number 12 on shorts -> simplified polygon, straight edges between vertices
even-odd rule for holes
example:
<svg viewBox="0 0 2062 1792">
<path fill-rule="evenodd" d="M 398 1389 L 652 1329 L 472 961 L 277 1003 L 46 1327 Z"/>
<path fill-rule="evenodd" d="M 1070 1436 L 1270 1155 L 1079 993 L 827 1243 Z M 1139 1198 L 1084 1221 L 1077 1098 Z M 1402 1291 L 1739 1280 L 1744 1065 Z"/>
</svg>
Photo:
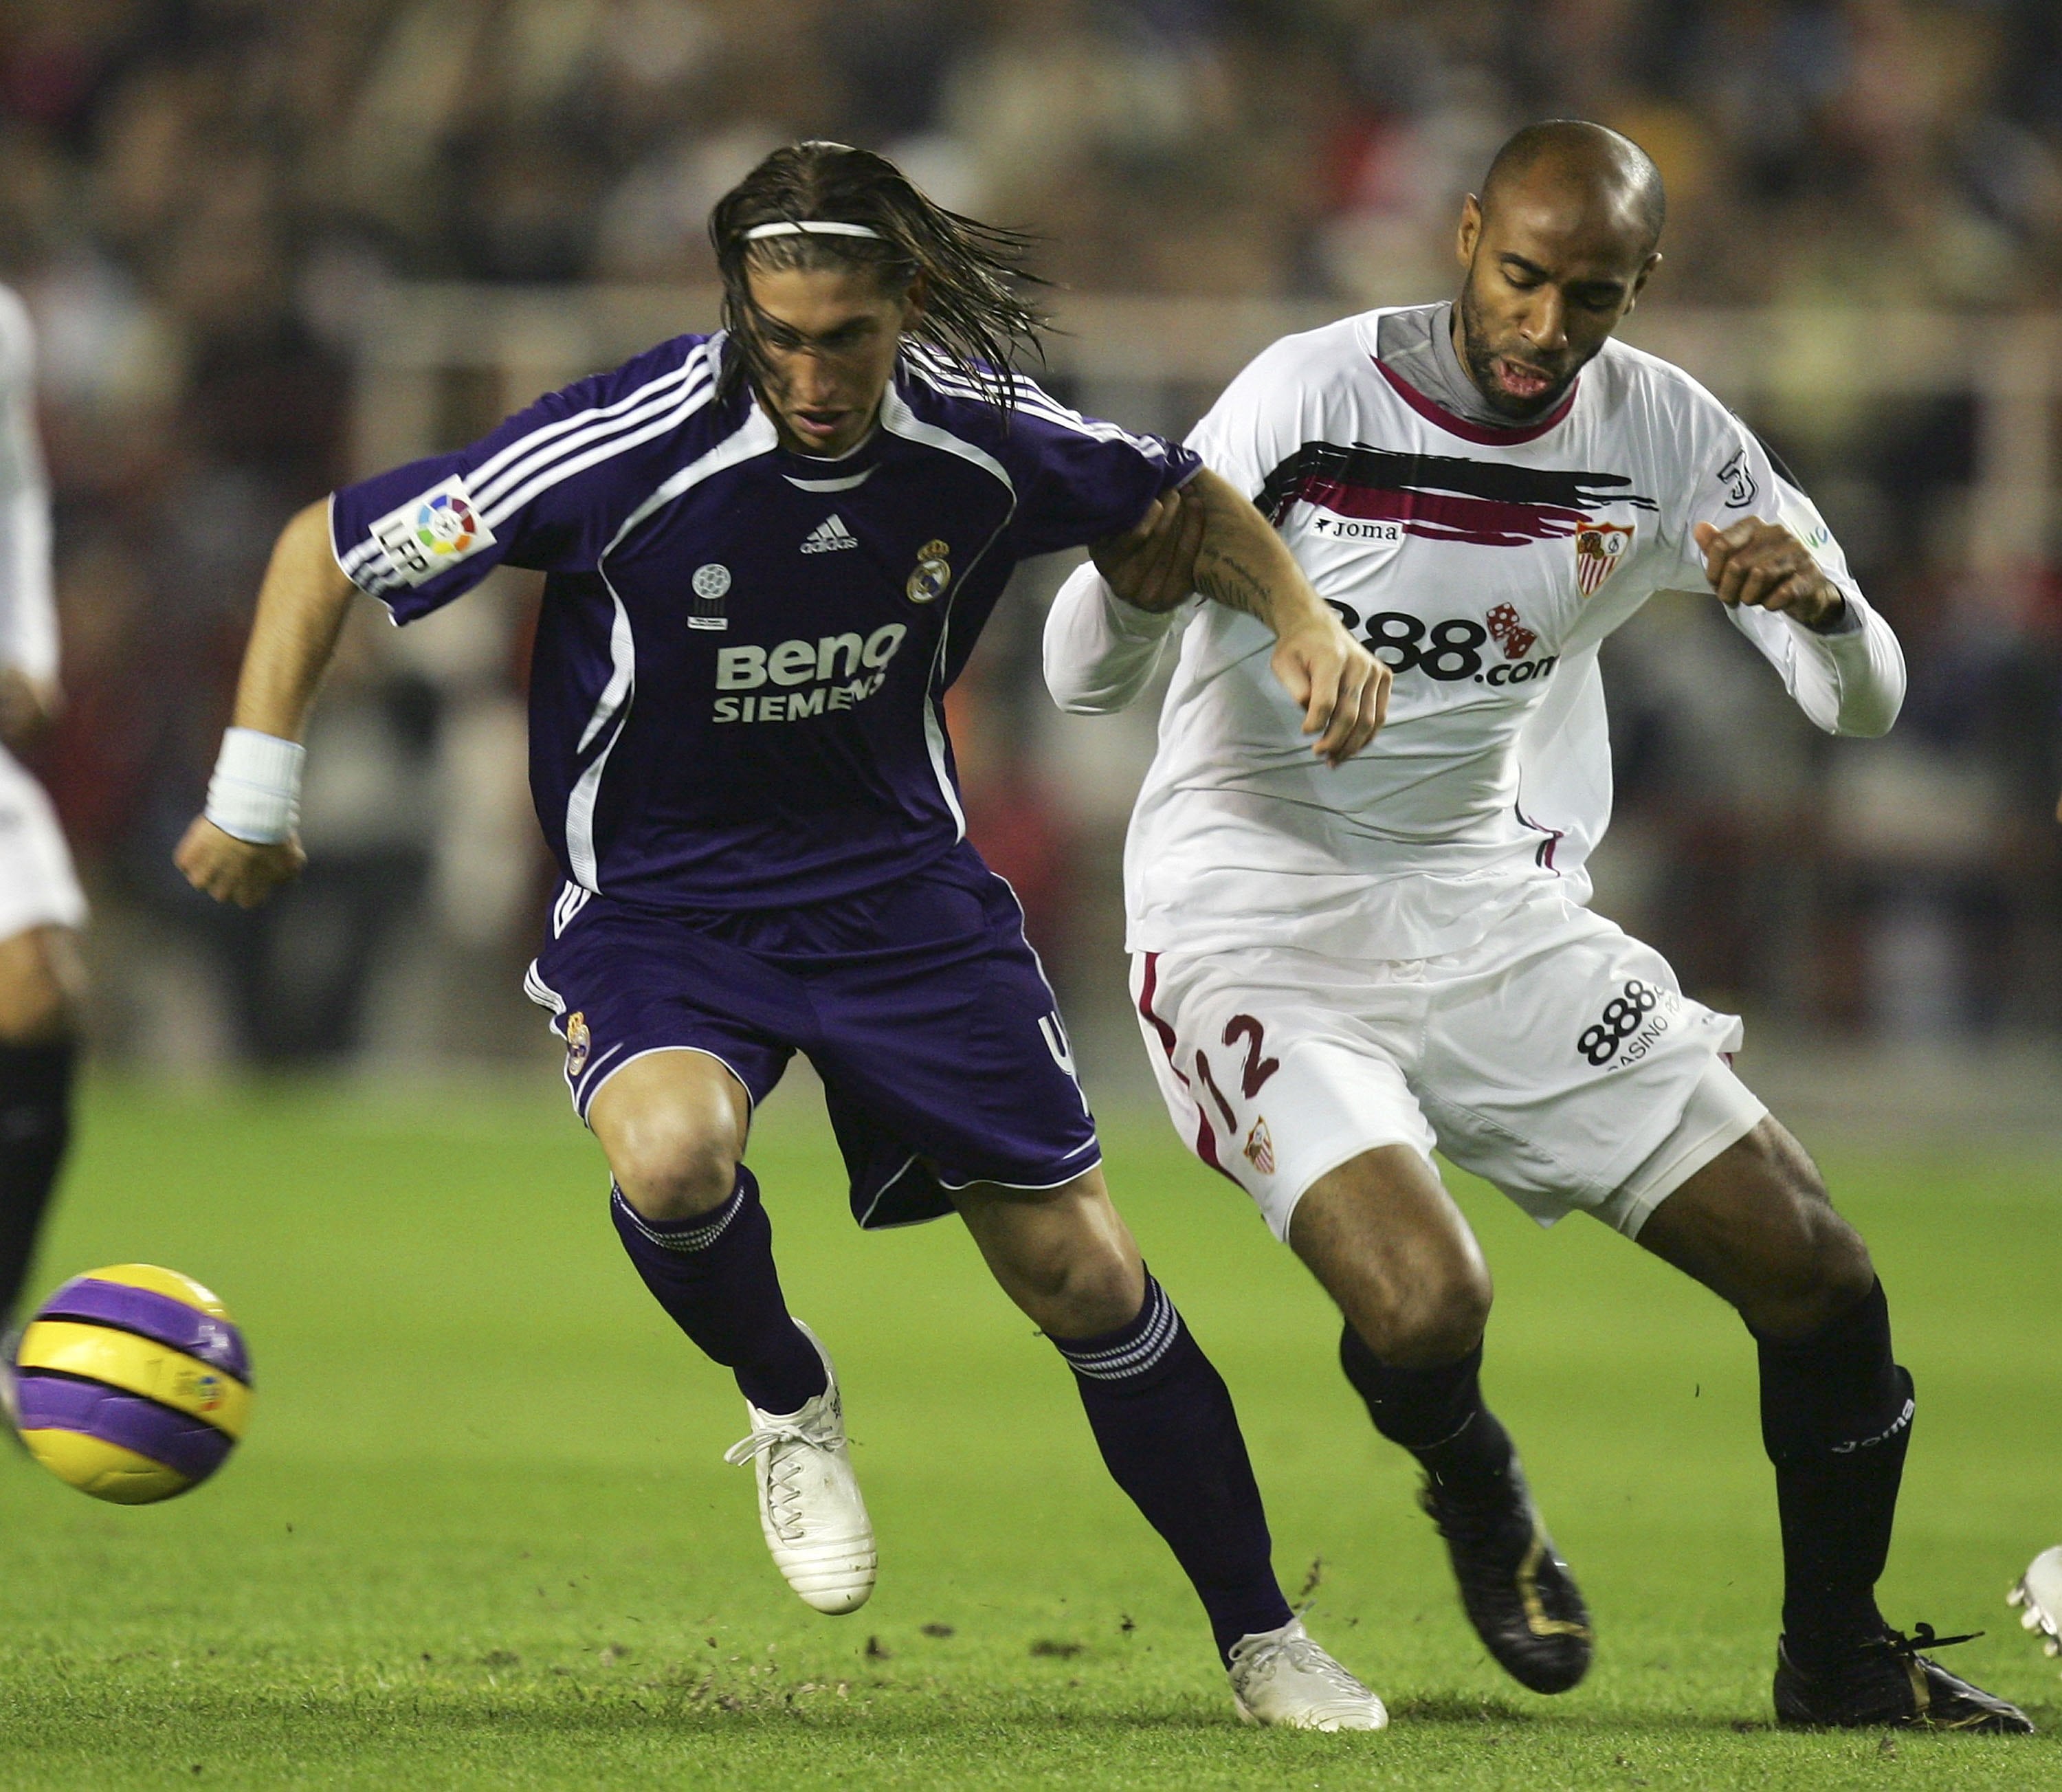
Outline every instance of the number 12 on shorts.
<svg viewBox="0 0 2062 1792">
<path fill-rule="evenodd" d="M 1280 1060 L 1264 1055 L 1265 1032 L 1262 1023 L 1251 1015 L 1238 1014 L 1228 1021 L 1222 1036 L 1222 1044 L 1235 1048 L 1243 1040 L 1246 1051 L 1240 1076 L 1241 1091 L 1245 1099 L 1250 1100 L 1280 1068 Z M 1198 1076 L 1217 1103 L 1228 1125 L 1238 1125 L 1230 1104 L 1215 1080 L 1206 1054 L 1199 1049 L 1195 1055 Z"/>
</svg>

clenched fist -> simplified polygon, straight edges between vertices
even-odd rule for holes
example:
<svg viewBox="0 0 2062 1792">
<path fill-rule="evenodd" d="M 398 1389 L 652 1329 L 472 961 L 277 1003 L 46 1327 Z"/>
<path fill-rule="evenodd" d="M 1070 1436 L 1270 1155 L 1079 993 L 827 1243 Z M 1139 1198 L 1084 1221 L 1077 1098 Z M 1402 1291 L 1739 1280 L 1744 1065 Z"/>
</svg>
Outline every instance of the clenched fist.
<svg viewBox="0 0 2062 1792">
<path fill-rule="evenodd" d="M 202 816 L 192 822 L 174 855 L 175 864 L 195 888 L 218 900 L 247 908 L 260 905 L 279 888 L 298 876 L 307 861 L 297 837 L 265 844 L 245 842 L 227 833 Z"/>
<path fill-rule="evenodd" d="M 1706 576 L 1720 599 L 1729 605 L 1748 605 L 1789 615 L 1808 628 L 1823 633 L 1838 625 L 1845 614 L 1845 599 L 1838 588 L 1827 579 L 1803 543 L 1788 527 L 1751 516 L 1723 530 L 1699 522 L 1694 531 L 1696 544 L 1704 555 Z"/>
</svg>

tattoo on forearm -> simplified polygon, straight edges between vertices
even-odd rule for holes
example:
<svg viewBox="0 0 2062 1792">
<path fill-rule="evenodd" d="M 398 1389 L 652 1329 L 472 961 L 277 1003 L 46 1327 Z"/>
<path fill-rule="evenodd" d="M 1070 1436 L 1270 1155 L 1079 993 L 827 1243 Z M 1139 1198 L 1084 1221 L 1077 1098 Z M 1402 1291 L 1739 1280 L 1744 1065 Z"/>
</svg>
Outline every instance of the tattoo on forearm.
<svg viewBox="0 0 2062 1792">
<path fill-rule="evenodd" d="M 1197 551 L 1194 569 L 1195 587 L 1210 598 L 1259 620 L 1266 621 L 1270 615 L 1270 596 L 1265 579 L 1238 559 L 1207 542 Z"/>
</svg>

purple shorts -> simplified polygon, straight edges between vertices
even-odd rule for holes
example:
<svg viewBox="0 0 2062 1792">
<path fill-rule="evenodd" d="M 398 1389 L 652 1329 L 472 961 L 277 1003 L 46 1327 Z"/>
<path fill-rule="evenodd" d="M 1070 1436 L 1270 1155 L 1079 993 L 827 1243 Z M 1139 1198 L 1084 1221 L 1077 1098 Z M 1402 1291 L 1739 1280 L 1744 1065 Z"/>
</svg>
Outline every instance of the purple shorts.
<svg viewBox="0 0 2062 1792">
<path fill-rule="evenodd" d="M 553 904 L 550 937 L 524 980 L 530 998 L 554 1012 L 551 1028 L 567 1044 L 565 1076 L 583 1120 L 596 1092 L 614 1071 L 648 1052 L 684 1048 L 704 1052 L 729 1068 L 756 1104 L 773 1090 L 793 1052 L 803 1052 L 818 1071 L 850 1180 L 852 1213 L 869 1229 L 932 1219 L 952 1211 L 947 1193 L 979 1181 L 1028 1189 L 1059 1186 L 1098 1164 L 1100 1151 L 1053 994 L 1026 939 L 1015 894 L 965 846 L 920 872 L 850 898 L 784 910 L 714 916 L 634 907 L 568 884 Z"/>
</svg>

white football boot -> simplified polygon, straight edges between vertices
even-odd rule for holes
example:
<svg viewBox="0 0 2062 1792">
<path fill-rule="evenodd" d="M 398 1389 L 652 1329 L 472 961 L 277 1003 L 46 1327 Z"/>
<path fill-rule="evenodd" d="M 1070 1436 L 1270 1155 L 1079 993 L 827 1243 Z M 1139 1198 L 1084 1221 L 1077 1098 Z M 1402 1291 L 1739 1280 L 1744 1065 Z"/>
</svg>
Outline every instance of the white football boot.
<svg viewBox="0 0 2062 1792">
<path fill-rule="evenodd" d="M 848 1456 L 838 1385 L 830 1357 L 812 1330 L 796 1321 L 823 1360 L 828 1382 L 825 1390 L 791 1415 L 768 1413 L 746 1402 L 752 1433 L 724 1453 L 730 1465 L 753 1462 L 763 1533 L 775 1562 L 794 1593 L 821 1614 L 836 1615 L 856 1610 L 870 1597 L 877 1575 L 877 1552 L 873 1532 Z"/>
<path fill-rule="evenodd" d="M 2044 1652 L 2052 1658 L 2062 1655 L 2062 1545 L 2056 1545 L 2039 1553 L 2008 1595 L 2008 1604 L 2022 1608 L 2020 1621 L 2024 1629 L 2042 1634 Z"/>
<path fill-rule="evenodd" d="M 1310 1637 L 1299 1618 L 1274 1631 L 1248 1634 L 1233 1647 L 1228 1670 L 1238 1714 L 1246 1723 L 1328 1731 L 1382 1730 L 1389 1718 L 1382 1701 Z"/>
</svg>

